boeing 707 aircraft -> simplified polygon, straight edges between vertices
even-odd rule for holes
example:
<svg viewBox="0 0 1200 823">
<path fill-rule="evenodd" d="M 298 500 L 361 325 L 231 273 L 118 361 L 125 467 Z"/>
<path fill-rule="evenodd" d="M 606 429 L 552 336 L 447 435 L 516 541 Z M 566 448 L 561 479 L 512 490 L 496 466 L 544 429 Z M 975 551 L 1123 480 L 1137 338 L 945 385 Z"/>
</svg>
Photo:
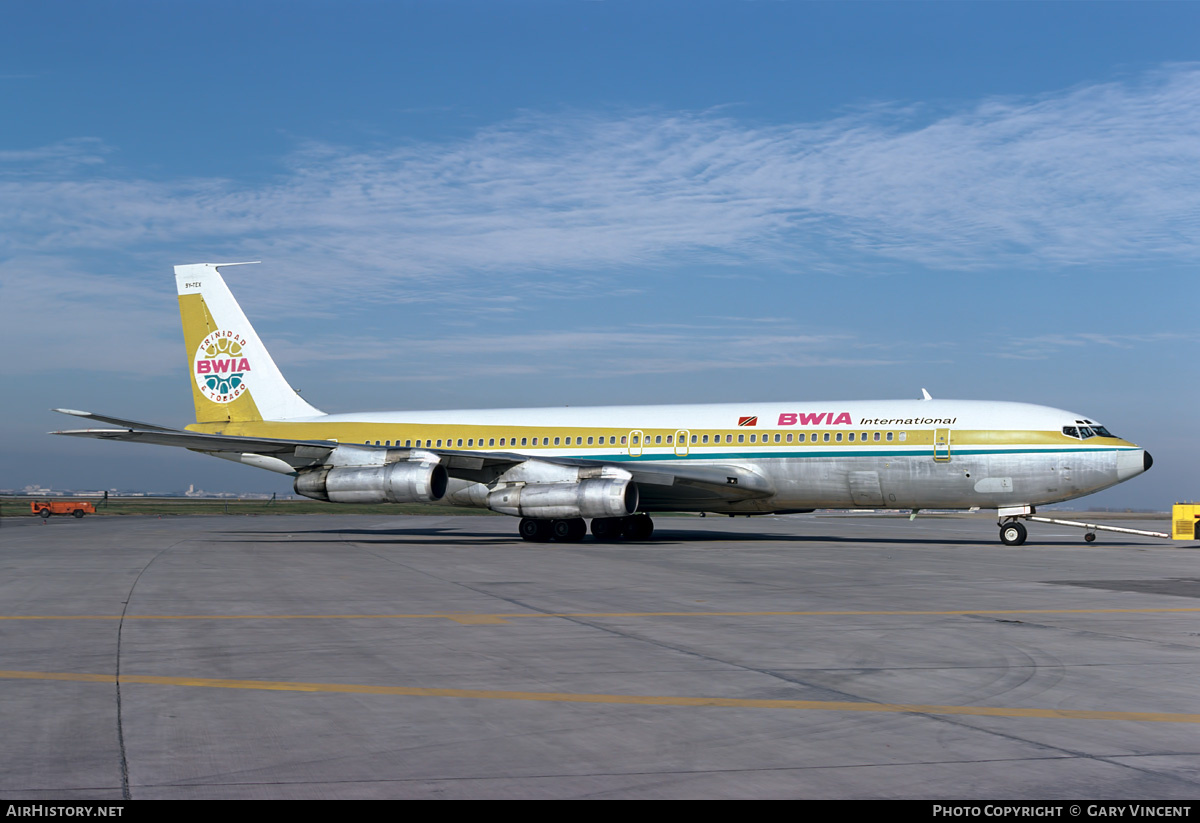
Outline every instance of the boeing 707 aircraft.
<svg viewBox="0 0 1200 823">
<path fill-rule="evenodd" d="M 226 263 L 174 267 L 197 421 L 181 430 L 70 409 L 55 410 L 118 427 L 61 431 L 56 434 L 176 446 L 292 476 L 297 494 L 338 503 L 422 502 L 485 508 L 521 518 L 518 532 L 526 541 L 583 540 L 589 519 L 595 539 L 647 539 L 653 533 L 652 512 L 676 511 L 750 515 L 833 509 L 997 509 L 1001 542 L 1020 546 L 1028 535 L 1020 520 L 1040 505 L 1072 499 L 1113 486 L 1151 468 L 1151 455 L 1081 414 L 1024 403 L 935 400 L 803 402 L 325 414 L 305 401 L 288 384 L 218 272 Z"/>
</svg>

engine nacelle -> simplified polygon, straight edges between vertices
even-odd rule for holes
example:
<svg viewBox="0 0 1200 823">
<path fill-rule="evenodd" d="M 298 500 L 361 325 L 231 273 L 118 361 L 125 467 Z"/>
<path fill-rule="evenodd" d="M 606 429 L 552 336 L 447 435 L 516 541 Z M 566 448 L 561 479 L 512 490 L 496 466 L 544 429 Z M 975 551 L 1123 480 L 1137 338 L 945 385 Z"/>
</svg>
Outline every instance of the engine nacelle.
<svg viewBox="0 0 1200 823">
<path fill-rule="evenodd" d="M 591 478 L 577 482 L 535 483 L 507 486 L 493 490 L 487 495 L 486 504 L 490 510 L 509 515 L 543 519 L 565 519 L 628 516 L 636 511 L 639 498 L 637 485 L 631 479 Z"/>
<path fill-rule="evenodd" d="M 440 464 L 422 461 L 403 461 L 381 466 L 359 466 L 325 467 L 300 474 L 295 480 L 294 489 L 300 495 L 314 499 L 342 503 L 395 503 L 434 502 L 440 500 L 446 493 L 448 482 L 447 471 Z"/>
</svg>

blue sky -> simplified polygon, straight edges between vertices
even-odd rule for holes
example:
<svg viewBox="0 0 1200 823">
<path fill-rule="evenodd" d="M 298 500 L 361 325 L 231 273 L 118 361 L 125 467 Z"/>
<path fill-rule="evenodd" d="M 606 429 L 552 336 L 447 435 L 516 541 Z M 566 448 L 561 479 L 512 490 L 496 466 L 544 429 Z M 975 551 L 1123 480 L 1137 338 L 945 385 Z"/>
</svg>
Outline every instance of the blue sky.
<svg viewBox="0 0 1200 823">
<path fill-rule="evenodd" d="M 0 485 L 287 490 L 286 479 L 172 450 L 48 438 L 43 433 L 71 422 L 45 410 L 64 405 L 181 426 L 192 414 L 170 266 L 189 261 L 262 259 L 262 266 L 231 270 L 228 280 L 293 385 L 324 410 L 918 397 L 924 385 L 936 396 L 1029 401 L 1079 411 L 1151 449 L 1157 464 L 1149 475 L 1089 499 L 1091 505 L 1150 507 L 1198 497 L 1194 362 L 1200 337 L 1191 303 L 1200 242 L 1200 3 L 1113 3 L 461 2 L 211 3 L 7 3 L 0 42 L 0 343 L 4 343 Z"/>
</svg>

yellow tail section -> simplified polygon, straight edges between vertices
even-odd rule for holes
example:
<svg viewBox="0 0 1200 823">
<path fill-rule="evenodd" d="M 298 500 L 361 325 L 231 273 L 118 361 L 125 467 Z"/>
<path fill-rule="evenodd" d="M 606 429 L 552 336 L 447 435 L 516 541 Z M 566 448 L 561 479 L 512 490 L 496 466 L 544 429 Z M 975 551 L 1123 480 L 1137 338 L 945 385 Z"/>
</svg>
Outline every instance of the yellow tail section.
<svg viewBox="0 0 1200 823">
<path fill-rule="evenodd" d="M 302 399 L 286 381 L 220 275 L 217 267 L 236 264 L 189 264 L 175 267 L 180 309 L 197 423 L 230 423 L 306 419 L 322 416 L 321 412 Z"/>
<path fill-rule="evenodd" d="M 208 360 L 216 360 L 218 355 L 224 354 L 229 359 L 242 354 L 241 347 L 237 342 L 226 342 L 226 338 L 215 336 L 220 330 L 207 307 L 201 294 L 179 295 L 180 310 L 189 367 L 192 377 L 190 381 L 195 408 L 196 422 L 255 422 L 264 420 L 248 390 L 228 402 L 218 402 L 212 399 L 212 390 L 205 392 L 201 387 L 201 377 L 196 374 L 198 364 Z M 230 393 L 237 388 L 232 386 Z"/>
</svg>

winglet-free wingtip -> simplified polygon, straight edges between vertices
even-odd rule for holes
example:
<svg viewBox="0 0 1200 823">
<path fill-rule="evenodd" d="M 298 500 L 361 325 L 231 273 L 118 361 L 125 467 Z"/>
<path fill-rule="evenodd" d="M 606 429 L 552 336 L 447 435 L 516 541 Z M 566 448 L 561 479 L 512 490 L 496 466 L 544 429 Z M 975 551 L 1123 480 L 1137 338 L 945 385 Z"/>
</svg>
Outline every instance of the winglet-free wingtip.
<svg viewBox="0 0 1200 823">
<path fill-rule="evenodd" d="M 921 389 L 923 397 L 922 400 L 932 400 L 933 398 L 925 388 Z"/>
<path fill-rule="evenodd" d="M 51 411 L 79 417 L 87 417 L 92 414 L 89 412 L 79 410 L 62 408 L 50 408 Z"/>
</svg>

